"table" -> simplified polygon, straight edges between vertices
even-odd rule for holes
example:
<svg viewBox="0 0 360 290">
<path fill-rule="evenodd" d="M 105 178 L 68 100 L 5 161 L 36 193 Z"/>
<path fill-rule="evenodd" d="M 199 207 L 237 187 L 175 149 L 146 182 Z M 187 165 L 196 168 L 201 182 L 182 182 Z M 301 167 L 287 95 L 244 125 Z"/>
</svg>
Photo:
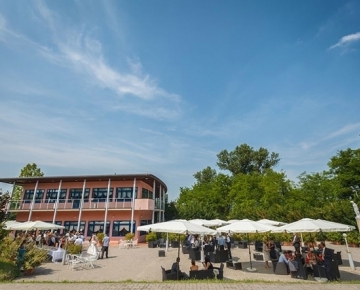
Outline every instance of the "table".
<svg viewBox="0 0 360 290">
<path fill-rule="evenodd" d="M 52 262 L 54 262 L 54 263 L 59 260 L 62 260 L 63 258 L 64 252 L 65 251 L 60 248 L 56 250 L 53 250 L 49 251 L 49 255 L 53 256 L 52 257 Z"/>
</svg>

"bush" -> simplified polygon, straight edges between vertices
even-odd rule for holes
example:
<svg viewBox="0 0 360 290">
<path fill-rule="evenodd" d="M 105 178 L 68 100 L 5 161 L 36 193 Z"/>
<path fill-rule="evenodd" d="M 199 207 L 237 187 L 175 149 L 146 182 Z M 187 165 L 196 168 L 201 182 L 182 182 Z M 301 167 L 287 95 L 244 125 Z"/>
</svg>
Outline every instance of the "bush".
<svg viewBox="0 0 360 290">
<path fill-rule="evenodd" d="M 46 250 L 40 249 L 36 246 L 34 242 L 31 242 L 25 246 L 25 251 L 23 267 L 25 270 L 34 269 L 34 268 L 39 266 L 44 262 L 45 262 L 47 258 L 47 254 L 48 254 Z"/>
<path fill-rule="evenodd" d="M 69 243 L 67 246 L 67 252 L 70 254 L 81 254 L 82 250 L 82 245 L 76 245 L 72 243 Z"/>
<path fill-rule="evenodd" d="M 133 233 L 127 233 L 125 236 L 125 240 L 129 241 L 133 239 L 135 236 Z"/>
<path fill-rule="evenodd" d="M 147 234 L 146 237 L 146 242 L 152 241 L 156 241 L 157 239 L 157 234 L 155 232 L 151 232 Z"/>
<path fill-rule="evenodd" d="M 0 282 L 10 281 L 16 278 L 20 275 L 20 273 L 19 269 L 14 262 L 4 261 L 0 260 Z"/>
<path fill-rule="evenodd" d="M 101 232 L 98 232 L 100 233 L 96 233 L 98 234 L 96 235 L 99 242 L 99 243 L 103 243 L 102 242 L 104 238 L 105 234 Z"/>
</svg>

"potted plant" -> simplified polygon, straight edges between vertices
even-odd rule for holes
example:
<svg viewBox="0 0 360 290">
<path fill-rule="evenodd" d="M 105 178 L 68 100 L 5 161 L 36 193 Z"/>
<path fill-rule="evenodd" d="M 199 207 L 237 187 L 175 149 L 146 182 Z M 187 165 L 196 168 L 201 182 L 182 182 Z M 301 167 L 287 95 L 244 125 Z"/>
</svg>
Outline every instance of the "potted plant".
<svg viewBox="0 0 360 290">
<path fill-rule="evenodd" d="M 32 274 L 35 268 L 36 267 L 40 266 L 46 260 L 47 256 L 47 251 L 36 247 L 35 243 L 30 243 L 25 246 L 25 252 L 23 264 L 23 267 L 25 271 L 25 274 Z"/>
<path fill-rule="evenodd" d="M 129 234 L 128 232 L 125 236 L 125 240 L 130 242 L 131 241 L 134 239 L 135 235 L 134 234 L 129 232 Z"/>
<path fill-rule="evenodd" d="M 175 248 L 179 248 L 180 244 L 179 239 L 179 235 L 177 234 L 169 234 L 168 236 L 170 244 L 171 242 L 171 247 Z"/>
<path fill-rule="evenodd" d="M 82 250 L 82 245 L 76 245 L 72 243 L 70 243 L 67 245 L 67 249 L 66 249 L 69 254 L 81 254 Z"/>
<path fill-rule="evenodd" d="M 99 232 L 96 234 L 98 241 L 99 245 L 102 246 L 102 242 L 104 238 L 105 234 L 101 232 Z"/>
<path fill-rule="evenodd" d="M 146 235 L 146 241 L 148 244 L 148 248 L 153 248 L 157 247 L 157 237 L 156 233 L 152 232 L 151 232 Z"/>
</svg>

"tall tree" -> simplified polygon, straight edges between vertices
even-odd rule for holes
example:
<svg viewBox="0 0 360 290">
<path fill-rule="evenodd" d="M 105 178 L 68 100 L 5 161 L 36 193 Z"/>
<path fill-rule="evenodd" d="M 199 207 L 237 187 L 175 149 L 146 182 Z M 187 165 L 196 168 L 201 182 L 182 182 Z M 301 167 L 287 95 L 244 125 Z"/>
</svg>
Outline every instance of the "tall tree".
<svg viewBox="0 0 360 290">
<path fill-rule="evenodd" d="M 207 167 L 201 171 L 198 172 L 193 175 L 199 184 L 202 183 L 209 183 L 215 178 L 217 174 L 215 169 L 210 168 L 209 166 Z"/>
<path fill-rule="evenodd" d="M 237 147 L 232 151 L 229 152 L 226 150 L 221 151 L 217 156 L 218 160 L 217 164 L 219 168 L 224 170 L 228 170 L 234 175 L 241 174 L 248 174 L 253 172 L 257 172 L 262 174 L 268 169 L 270 169 L 276 165 L 279 161 L 279 154 L 274 152 L 270 153 L 267 149 L 260 147 L 259 150 L 255 150 L 247 144 L 243 144 Z"/>
<path fill-rule="evenodd" d="M 4 193 L 0 191 L 0 242 L 7 234 L 8 233 L 4 230 L 3 229 L 3 223 L 5 222 L 6 218 L 6 210 L 8 202 L 10 197 L 8 192 L 6 193 Z"/>
<path fill-rule="evenodd" d="M 349 148 L 346 150 L 342 150 L 337 153 L 337 155 L 331 158 L 328 164 L 330 168 L 330 172 L 334 174 L 339 180 L 342 186 L 341 190 L 341 194 L 343 198 L 360 198 L 360 149 L 353 150 Z"/>
</svg>

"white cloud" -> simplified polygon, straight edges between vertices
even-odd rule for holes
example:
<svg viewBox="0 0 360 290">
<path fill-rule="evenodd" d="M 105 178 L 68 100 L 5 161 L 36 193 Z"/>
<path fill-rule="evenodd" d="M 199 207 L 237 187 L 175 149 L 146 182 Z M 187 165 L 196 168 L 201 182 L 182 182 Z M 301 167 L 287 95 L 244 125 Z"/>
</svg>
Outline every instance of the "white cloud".
<svg viewBox="0 0 360 290">
<path fill-rule="evenodd" d="M 332 49 L 337 47 L 341 47 L 350 43 L 360 40 L 360 32 L 358 32 L 356 33 L 344 36 L 339 40 L 339 42 L 334 45 L 330 46 L 329 49 Z"/>
</svg>

